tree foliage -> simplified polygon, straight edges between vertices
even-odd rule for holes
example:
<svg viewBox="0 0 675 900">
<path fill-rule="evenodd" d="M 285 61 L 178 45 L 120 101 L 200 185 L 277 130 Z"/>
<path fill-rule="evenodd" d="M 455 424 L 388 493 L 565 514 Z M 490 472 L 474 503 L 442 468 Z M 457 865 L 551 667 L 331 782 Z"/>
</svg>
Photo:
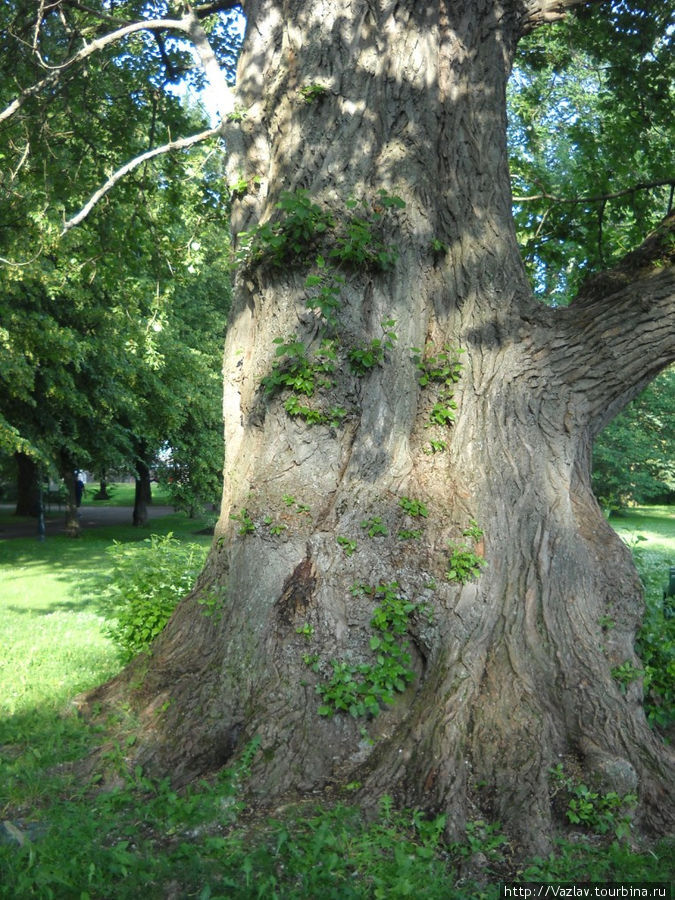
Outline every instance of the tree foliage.
<svg viewBox="0 0 675 900">
<path fill-rule="evenodd" d="M 67 66 L 68 59 L 105 32 L 141 14 L 141 8 L 109 9 L 107 3 L 86 10 L 73 3 L 39 5 L 17 2 L 4 6 L 1 15 L 0 107 L 42 79 L 48 83 L 0 126 L 3 196 L 0 236 L 1 382 L 0 447 L 4 453 L 25 452 L 46 462 L 106 469 L 132 465 L 137 439 L 150 443 L 156 451 L 168 442 L 196 441 L 196 464 L 208 467 L 211 480 L 221 467 L 212 465 L 222 443 L 218 421 L 220 350 L 230 292 L 222 246 L 227 244 L 227 217 L 218 184 L 218 160 L 213 147 L 161 157 L 141 164 L 104 197 L 79 227 L 64 232 L 64 223 L 121 164 L 171 136 L 205 128 L 204 119 L 169 89 L 181 79 L 194 80 L 194 64 L 186 46 L 141 32 L 105 47 L 78 66 Z"/>
<path fill-rule="evenodd" d="M 675 489 L 675 429 L 673 411 L 675 403 L 675 371 L 672 367 L 660 376 L 601 433 L 594 446 L 593 488 L 601 503 L 608 508 L 619 508 L 631 502 L 640 504 L 662 500 L 672 496 Z"/>
<path fill-rule="evenodd" d="M 673 4 L 621 2 L 583 8 L 563 21 L 533 33 L 521 41 L 509 93 L 511 159 L 515 219 L 524 255 L 537 294 L 552 305 L 567 305 L 585 278 L 610 266 L 631 249 L 672 210 L 675 185 L 672 164 L 675 59 L 672 29 L 668 28 Z"/>
</svg>

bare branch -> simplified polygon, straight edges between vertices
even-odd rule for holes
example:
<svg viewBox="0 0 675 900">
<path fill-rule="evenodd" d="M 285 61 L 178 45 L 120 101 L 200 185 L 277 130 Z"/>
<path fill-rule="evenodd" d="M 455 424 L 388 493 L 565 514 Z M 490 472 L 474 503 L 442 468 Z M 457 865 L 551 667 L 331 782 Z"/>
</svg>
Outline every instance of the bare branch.
<svg viewBox="0 0 675 900">
<path fill-rule="evenodd" d="M 18 268 L 27 266 L 31 264 L 37 260 L 42 254 L 42 250 L 38 250 L 38 252 L 32 257 L 27 260 L 21 261 L 16 261 L 0 256 L 0 263 L 11 267 Z"/>
<path fill-rule="evenodd" d="M 541 200 L 550 200 L 551 202 L 574 205 L 578 204 L 600 202 L 604 202 L 641 191 L 664 186 L 675 186 L 675 179 L 666 179 L 649 182 L 642 182 L 628 188 L 613 192 L 600 195 L 592 196 L 575 197 L 571 198 L 561 197 L 544 192 L 538 194 L 526 196 L 515 196 L 511 198 L 515 202 L 529 202 Z"/>
<path fill-rule="evenodd" d="M 25 162 L 28 157 L 30 150 L 30 142 L 27 142 L 19 161 L 14 171 L 10 173 L 10 183 L 14 181 L 17 177 L 20 170 L 23 166 Z"/>
<path fill-rule="evenodd" d="M 187 33 L 197 53 L 211 87 L 216 93 L 218 100 L 218 112 L 222 120 L 234 110 L 234 94 L 227 82 L 206 34 L 195 12 L 191 10 L 185 17 L 187 24 Z"/>
<path fill-rule="evenodd" d="M 60 236 L 65 235 L 71 228 L 81 223 L 96 205 L 123 177 L 143 163 L 157 156 L 177 150 L 185 149 L 219 134 L 222 126 L 218 126 L 190 136 L 176 140 L 152 149 L 132 159 L 114 173 L 92 196 L 82 209 L 65 223 Z"/>
<path fill-rule="evenodd" d="M 125 26 L 100 38 L 95 39 L 63 63 L 57 67 L 52 67 L 52 71 L 43 79 L 22 91 L 17 98 L 0 113 L 0 122 L 9 118 L 30 98 L 38 94 L 48 87 L 57 82 L 63 72 L 109 45 L 118 41 L 129 35 L 140 31 L 171 30 L 187 33 L 191 17 L 186 17 L 178 20 L 161 19 L 140 21 Z"/>
<path fill-rule="evenodd" d="M 36 52 L 38 48 L 40 27 L 45 13 L 44 4 L 44 0 L 40 0 L 40 2 L 36 18 L 32 44 L 32 49 Z"/>
</svg>

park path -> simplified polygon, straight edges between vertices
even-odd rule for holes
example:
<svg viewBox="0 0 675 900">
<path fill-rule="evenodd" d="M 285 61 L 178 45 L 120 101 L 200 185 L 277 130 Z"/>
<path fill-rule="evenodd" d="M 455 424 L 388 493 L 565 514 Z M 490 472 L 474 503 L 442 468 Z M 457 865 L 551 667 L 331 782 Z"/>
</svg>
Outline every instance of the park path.
<svg viewBox="0 0 675 900">
<path fill-rule="evenodd" d="M 95 507 L 85 506 L 79 508 L 80 523 L 82 531 L 103 526 L 132 525 L 132 507 Z M 0 540 L 14 538 L 37 537 L 37 520 L 22 518 L 14 522 L 0 522 Z M 46 537 L 65 533 L 65 517 L 63 512 L 49 513 L 45 521 Z M 148 515 L 150 520 L 174 513 L 174 508 L 170 506 L 152 506 L 148 507 Z M 4 512 L 10 512 L 15 508 L 11 505 L 1 504 L 0 509 Z"/>
</svg>

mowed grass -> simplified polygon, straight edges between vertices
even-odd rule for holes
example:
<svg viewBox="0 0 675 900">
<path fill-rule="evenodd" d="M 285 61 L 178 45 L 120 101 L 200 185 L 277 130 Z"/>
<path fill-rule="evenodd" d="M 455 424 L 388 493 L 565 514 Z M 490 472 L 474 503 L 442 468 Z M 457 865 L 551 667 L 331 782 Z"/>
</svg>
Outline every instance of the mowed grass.
<svg viewBox="0 0 675 900">
<path fill-rule="evenodd" d="M 612 515 L 610 519 L 610 523 L 616 532 L 630 544 L 637 536 L 643 536 L 645 540 L 645 548 L 652 552 L 658 552 L 663 554 L 665 558 L 671 560 L 670 564 L 675 566 L 675 506 L 650 506 L 625 509 Z"/>
<path fill-rule="evenodd" d="M 139 768 L 130 773 L 125 766 L 126 746 L 134 741 L 132 721 L 108 723 L 119 736 L 100 763 L 116 774 L 111 786 L 100 792 L 95 786 L 102 772 L 83 780 L 68 764 L 86 755 L 102 738 L 73 713 L 72 696 L 114 675 L 120 664 L 106 635 L 102 590 L 110 577 L 109 548 L 114 540 L 133 543 L 168 531 L 183 540 L 209 544 L 209 536 L 195 534 L 207 523 L 176 515 L 152 521 L 146 530 L 124 527 L 91 529 L 75 540 L 64 537 L 0 540 L 0 899 L 15 900 L 32 897 L 119 900 L 123 898 L 298 898 L 403 898 L 421 892 L 431 900 L 497 900 L 500 880 L 647 881 L 664 881 L 672 876 L 672 845 L 665 842 L 640 851 L 593 835 L 560 842 L 550 857 L 516 865 L 497 823 L 469 822 L 465 840 L 449 845 L 443 838 L 443 821 L 396 809 L 385 796 L 376 819 L 366 821 L 344 791 L 325 807 L 293 804 L 272 819 L 247 809 L 242 789 L 247 779 L 247 763 L 177 794 L 167 779 L 151 782 Z M 629 540 L 642 533 L 656 581 L 675 553 L 675 527 L 668 508 L 635 510 L 611 522 Z M 477 853 L 483 859 L 479 881 L 470 862 Z"/>
<path fill-rule="evenodd" d="M 82 499 L 82 505 L 96 507 L 121 506 L 132 507 L 134 503 L 135 489 L 135 483 L 121 482 L 112 483 L 107 486 L 107 491 L 110 496 L 107 500 L 93 499 L 99 490 L 100 483 L 90 481 L 85 486 Z M 153 503 L 158 506 L 171 505 L 171 499 L 168 491 L 161 485 L 153 483 L 151 487 Z"/>
<path fill-rule="evenodd" d="M 31 709 L 58 709 L 74 695 L 111 677 L 119 668 L 114 648 L 103 632 L 105 621 L 101 595 L 109 579 L 111 560 L 106 550 L 115 542 L 138 542 L 148 538 L 151 533 L 162 534 L 174 532 L 175 536 L 205 545 L 210 544 L 210 536 L 194 534 L 206 527 L 206 520 L 191 520 L 179 513 L 154 520 L 142 529 L 131 526 L 102 527 L 86 530 L 76 540 L 63 536 L 51 536 L 41 543 L 36 538 L 0 539 L 0 632 L 2 643 L 0 654 L 0 721 Z"/>
<path fill-rule="evenodd" d="M 632 550 L 645 589 L 646 609 L 645 621 L 663 611 L 663 590 L 669 580 L 669 568 L 675 566 L 675 506 L 651 506 L 628 509 L 612 516 L 609 521 L 611 525 Z M 671 598 L 670 602 L 671 606 L 675 603 L 675 599 Z M 673 620 L 666 618 L 666 625 Z"/>
</svg>

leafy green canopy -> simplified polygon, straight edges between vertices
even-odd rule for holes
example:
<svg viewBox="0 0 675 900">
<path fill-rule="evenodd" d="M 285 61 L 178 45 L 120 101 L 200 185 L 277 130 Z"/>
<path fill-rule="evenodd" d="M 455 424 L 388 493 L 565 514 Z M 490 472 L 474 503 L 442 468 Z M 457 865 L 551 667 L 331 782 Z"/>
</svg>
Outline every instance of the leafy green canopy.
<svg viewBox="0 0 675 900">
<path fill-rule="evenodd" d="M 673 413 L 675 402 L 675 368 L 671 367 L 663 373 L 600 434 L 594 446 L 593 489 L 603 505 L 608 508 L 621 508 L 631 502 L 641 504 L 665 499 L 675 493 L 675 417 Z"/>
<path fill-rule="evenodd" d="M 197 423 L 211 458 L 221 443 L 219 422 L 220 351 L 230 290 L 221 248 L 227 241 L 227 219 L 219 188 L 219 162 L 213 146 L 146 162 L 117 185 L 78 227 L 61 236 L 64 223 L 121 164 L 172 137 L 204 128 L 200 114 L 185 107 L 170 88 L 182 79 L 198 81 L 191 54 L 178 41 L 137 33 L 92 55 L 83 65 L 68 68 L 0 127 L 0 452 L 25 451 L 48 462 L 62 456 L 81 465 L 114 466 L 128 462 L 139 439 L 157 448 L 166 442 L 180 443 L 182 428 L 194 435 Z M 23 89 L 45 78 L 84 44 L 143 14 L 156 14 L 144 4 L 49 4 L 36 30 L 37 5 L 14 0 L 0 9 L 0 109 Z M 227 56 L 222 23 L 211 30 Z"/>
<path fill-rule="evenodd" d="M 519 237 L 536 292 L 551 305 L 566 305 L 589 274 L 607 268 L 640 242 L 672 208 L 675 179 L 672 166 L 672 149 L 674 142 L 675 56 L 673 52 L 672 1 L 634 3 L 621 1 L 588 6 L 561 23 L 536 31 L 521 42 L 509 92 L 509 129 L 515 217 Z"/>
</svg>

